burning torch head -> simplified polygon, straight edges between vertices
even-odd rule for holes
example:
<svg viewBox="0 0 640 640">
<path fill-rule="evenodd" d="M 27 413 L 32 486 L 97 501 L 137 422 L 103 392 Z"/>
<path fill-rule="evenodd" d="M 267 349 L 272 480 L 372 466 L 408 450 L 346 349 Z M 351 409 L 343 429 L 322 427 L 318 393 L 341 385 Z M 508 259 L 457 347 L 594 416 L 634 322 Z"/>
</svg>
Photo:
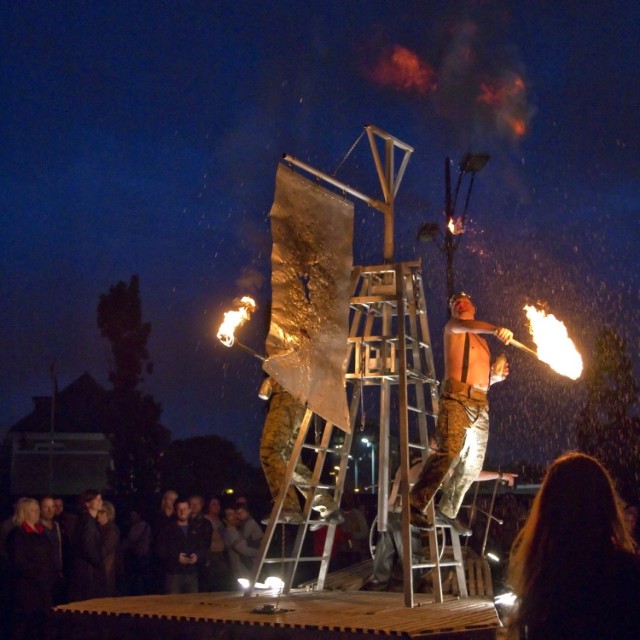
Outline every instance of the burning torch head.
<svg viewBox="0 0 640 640">
<path fill-rule="evenodd" d="M 460 298 L 464 298 L 468 299 L 473 306 L 475 311 L 476 307 L 470 294 L 466 293 L 467 292 L 460 291 L 451 296 L 448 302 L 449 309 L 451 313 L 453 313 L 454 307 L 455 302 Z"/>
</svg>

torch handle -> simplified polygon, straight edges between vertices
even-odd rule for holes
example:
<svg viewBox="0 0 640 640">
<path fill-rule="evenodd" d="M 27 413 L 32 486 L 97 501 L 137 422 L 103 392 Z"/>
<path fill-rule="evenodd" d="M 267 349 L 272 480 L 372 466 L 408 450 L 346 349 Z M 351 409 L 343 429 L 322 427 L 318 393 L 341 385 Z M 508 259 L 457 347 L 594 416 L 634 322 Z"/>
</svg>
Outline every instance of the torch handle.
<svg viewBox="0 0 640 640">
<path fill-rule="evenodd" d="M 248 353 L 258 359 L 264 362 L 266 358 L 247 346 L 240 342 L 236 339 L 232 345 Z"/>
<path fill-rule="evenodd" d="M 518 341 L 512 338 L 507 345 L 513 346 L 534 356 L 537 358 L 538 356 L 537 352 L 529 347 Z"/>
</svg>

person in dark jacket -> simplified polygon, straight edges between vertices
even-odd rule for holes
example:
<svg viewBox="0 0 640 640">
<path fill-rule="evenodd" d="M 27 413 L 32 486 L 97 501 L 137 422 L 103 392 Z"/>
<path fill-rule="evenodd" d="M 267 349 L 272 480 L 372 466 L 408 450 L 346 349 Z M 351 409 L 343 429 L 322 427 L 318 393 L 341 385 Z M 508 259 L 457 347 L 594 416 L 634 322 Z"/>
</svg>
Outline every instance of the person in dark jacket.
<svg viewBox="0 0 640 640">
<path fill-rule="evenodd" d="M 10 572 L 12 607 L 13 613 L 12 617 L 11 640 L 45 639 L 46 635 L 48 614 L 52 604 L 52 589 L 57 576 L 51 544 L 44 534 L 42 525 L 38 522 L 40 517 L 40 508 L 36 499 L 24 498 L 19 502 L 14 522 L 16 526 L 9 535 L 7 544 Z"/>
<path fill-rule="evenodd" d="M 174 519 L 168 523 L 159 531 L 156 542 L 156 553 L 162 564 L 164 572 L 164 590 L 165 594 L 190 593 L 198 593 L 198 567 L 204 562 L 206 555 L 206 547 L 199 529 L 189 519 L 191 511 L 188 500 L 177 498 L 174 507 Z"/>
<path fill-rule="evenodd" d="M 90 489 L 85 491 L 80 498 L 80 506 L 81 514 L 75 528 L 72 549 L 73 558 L 69 589 L 69 597 L 70 601 L 86 600 L 105 596 L 105 574 L 101 551 L 101 538 L 97 520 L 97 515 L 103 504 L 102 497 L 98 491 Z"/>
</svg>

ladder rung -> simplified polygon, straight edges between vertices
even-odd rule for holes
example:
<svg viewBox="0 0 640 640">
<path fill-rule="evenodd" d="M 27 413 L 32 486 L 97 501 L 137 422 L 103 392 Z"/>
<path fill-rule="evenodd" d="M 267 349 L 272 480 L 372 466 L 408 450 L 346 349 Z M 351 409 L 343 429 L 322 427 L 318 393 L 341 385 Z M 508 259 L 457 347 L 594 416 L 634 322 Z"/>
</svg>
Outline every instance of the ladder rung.
<svg viewBox="0 0 640 640">
<path fill-rule="evenodd" d="M 412 564 L 410 568 L 415 569 L 434 568 L 437 566 L 441 567 L 462 566 L 463 562 L 454 560 L 452 561 L 443 561 L 438 563 L 438 566 L 433 562 L 416 564 Z"/>
<path fill-rule="evenodd" d="M 418 370 L 414 369 L 407 369 L 407 375 L 411 377 L 415 378 L 427 384 L 438 384 L 438 380 L 430 377 Z"/>
<path fill-rule="evenodd" d="M 349 300 L 351 305 L 367 305 L 380 303 L 391 304 L 395 306 L 396 302 L 396 296 L 394 295 L 390 296 L 386 295 L 370 295 L 366 296 L 361 296 L 353 297 Z"/>
<path fill-rule="evenodd" d="M 336 455 L 340 455 L 344 456 L 349 455 L 343 449 L 339 448 L 329 448 L 318 445 L 306 444 L 302 444 L 302 448 L 314 450 L 317 452 L 321 451 L 326 452 L 332 453 Z"/>
<path fill-rule="evenodd" d="M 319 484 L 315 485 L 311 483 L 297 482 L 291 482 L 292 486 L 295 486 L 302 489 L 313 489 L 311 488 L 330 490 L 335 489 L 335 485 Z"/>
<path fill-rule="evenodd" d="M 297 559 L 292 557 L 287 557 L 285 558 L 281 557 L 277 558 L 275 557 L 269 558 L 265 558 L 263 562 L 266 564 L 285 563 L 292 563 L 298 561 L 306 562 L 315 561 L 321 561 L 325 558 L 322 556 L 318 556 L 316 557 L 301 557 Z"/>
</svg>

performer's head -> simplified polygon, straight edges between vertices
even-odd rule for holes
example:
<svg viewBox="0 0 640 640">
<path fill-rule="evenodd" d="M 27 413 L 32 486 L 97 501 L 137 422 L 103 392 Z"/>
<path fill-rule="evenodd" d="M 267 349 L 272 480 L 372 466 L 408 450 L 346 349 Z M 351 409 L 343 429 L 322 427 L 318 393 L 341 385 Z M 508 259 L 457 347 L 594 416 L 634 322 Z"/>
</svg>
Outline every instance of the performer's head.
<svg viewBox="0 0 640 640">
<path fill-rule="evenodd" d="M 461 317 L 461 314 L 470 313 L 473 318 L 475 315 L 476 307 L 470 295 L 465 292 L 461 291 L 454 294 L 449 300 L 449 308 L 451 316 L 455 318 Z"/>
</svg>

